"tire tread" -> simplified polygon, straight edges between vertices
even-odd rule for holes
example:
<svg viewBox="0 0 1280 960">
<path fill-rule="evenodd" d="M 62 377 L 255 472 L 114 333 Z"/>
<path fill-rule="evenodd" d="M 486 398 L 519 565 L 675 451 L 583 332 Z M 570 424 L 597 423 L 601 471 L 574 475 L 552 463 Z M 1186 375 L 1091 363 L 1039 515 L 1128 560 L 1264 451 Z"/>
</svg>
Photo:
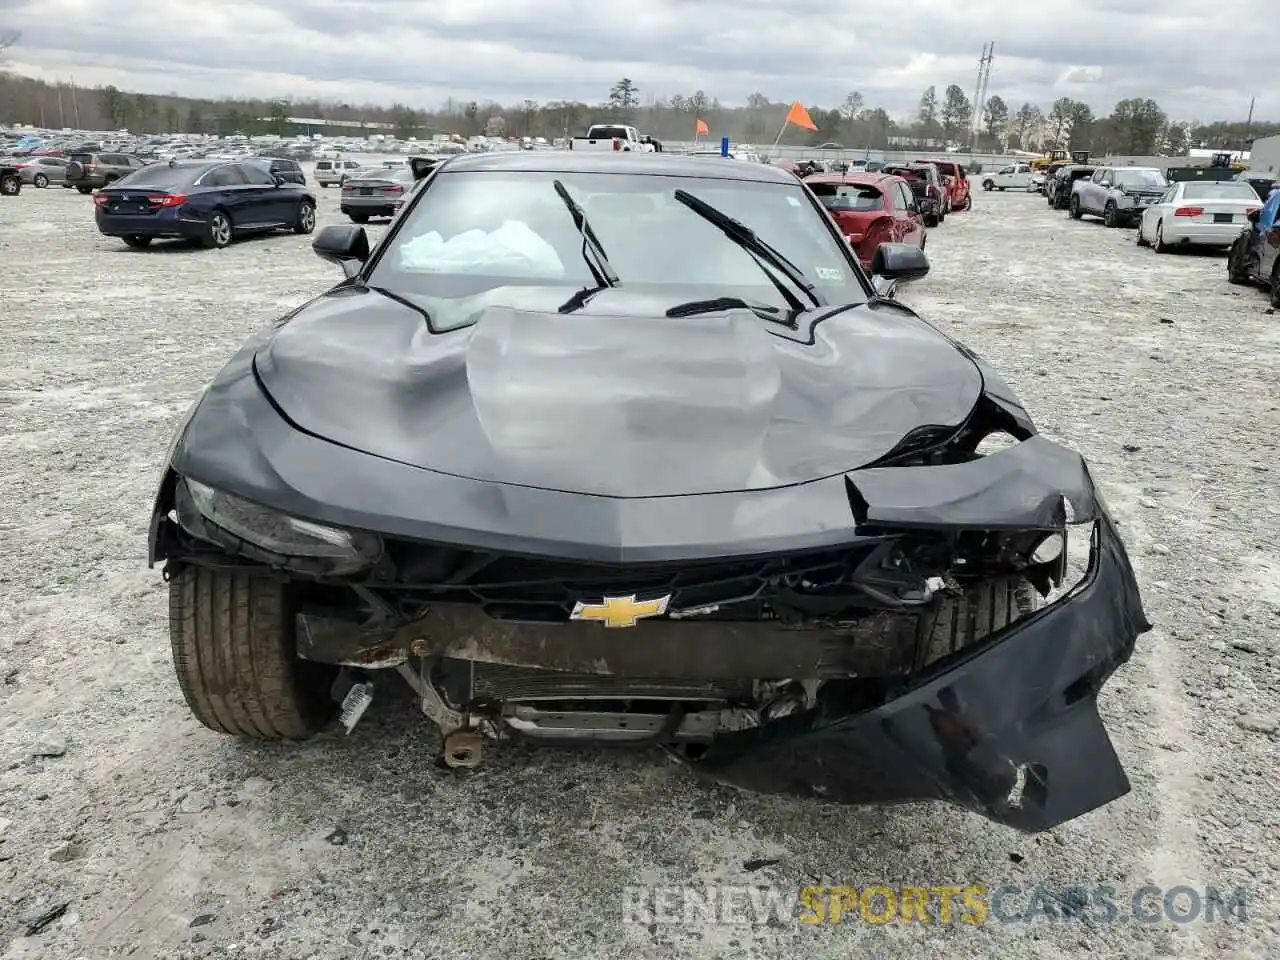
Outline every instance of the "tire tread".
<svg viewBox="0 0 1280 960">
<path fill-rule="evenodd" d="M 175 670 L 188 707 L 201 723 L 216 731 L 243 738 L 262 740 L 302 740 L 314 734 L 322 726 L 324 710 L 317 691 L 307 684 L 295 655 L 291 614 L 284 583 L 266 577 L 190 566 L 175 574 L 170 582 L 170 634 Z"/>
</svg>

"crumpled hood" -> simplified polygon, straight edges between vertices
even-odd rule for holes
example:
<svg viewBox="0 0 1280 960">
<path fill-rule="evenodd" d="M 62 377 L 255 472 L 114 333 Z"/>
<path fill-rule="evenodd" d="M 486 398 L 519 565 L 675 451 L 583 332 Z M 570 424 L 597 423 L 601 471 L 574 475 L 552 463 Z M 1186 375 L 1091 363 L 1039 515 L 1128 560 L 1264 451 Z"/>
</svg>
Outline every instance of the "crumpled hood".
<svg viewBox="0 0 1280 960">
<path fill-rule="evenodd" d="M 321 298 L 284 324 L 254 358 L 258 378 L 273 401 L 296 426 L 310 433 L 377 456 L 463 477 L 616 497 L 648 497 L 777 487 L 819 479 L 874 462 L 919 426 L 959 426 L 982 394 L 982 377 L 975 364 L 930 326 L 892 305 L 861 306 L 826 319 L 813 328 L 778 337 L 771 324 L 742 309 L 683 319 L 662 316 L 670 300 L 615 289 L 598 294 L 583 311 L 562 316 L 555 309 L 567 290 L 526 291 L 506 301 L 523 305 L 483 307 L 467 327 L 433 334 L 418 311 L 374 292 L 346 291 Z"/>
</svg>

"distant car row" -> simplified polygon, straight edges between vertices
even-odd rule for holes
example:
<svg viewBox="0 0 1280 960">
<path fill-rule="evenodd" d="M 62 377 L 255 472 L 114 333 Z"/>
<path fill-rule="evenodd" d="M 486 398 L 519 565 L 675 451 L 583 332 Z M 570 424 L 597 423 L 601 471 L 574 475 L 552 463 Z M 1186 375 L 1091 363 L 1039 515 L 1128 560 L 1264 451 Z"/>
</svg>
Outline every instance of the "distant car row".
<svg viewBox="0 0 1280 960">
<path fill-rule="evenodd" d="M 1098 216 L 1107 227 L 1136 226 L 1135 243 L 1165 254 L 1177 247 L 1208 247 L 1229 248 L 1227 276 L 1232 283 L 1267 287 L 1272 307 L 1280 307 L 1280 180 L 1230 169 L 1227 165 L 1173 168 L 1163 171 L 1154 168 L 1061 164 L 1050 172 L 1042 188 L 1048 205 L 1054 209 L 1067 209 L 1072 220 Z"/>
<path fill-rule="evenodd" d="M 73 152 L 65 157 L 29 155 L 0 161 L 0 194 L 16 195 L 24 184 L 43 189 L 56 184 L 86 194 L 127 177 L 149 166 L 152 162 L 127 154 L 103 152 Z M 291 159 L 267 157 L 252 157 L 242 161 L 260 166 L 270 174 L 304 186 L 306 178 L 299 164 Z"/>
<path fill-rule="evenodd" d="M 927 242 L 927 228 L 941 224 L 949 212 L 968 210 L 972 203 L 968 181 L 963 167 L 953 161 L 926 160 L 902 165 L 887 164 L 874 171 L 851 169 L 841 173 L 828 172 L 811 174 L 800 177 L 827 210 L 854 250 L 864 267 L 871 269 L 877 249 L 884 243 L 902 243 L 924 249 Z"/>
</svg>

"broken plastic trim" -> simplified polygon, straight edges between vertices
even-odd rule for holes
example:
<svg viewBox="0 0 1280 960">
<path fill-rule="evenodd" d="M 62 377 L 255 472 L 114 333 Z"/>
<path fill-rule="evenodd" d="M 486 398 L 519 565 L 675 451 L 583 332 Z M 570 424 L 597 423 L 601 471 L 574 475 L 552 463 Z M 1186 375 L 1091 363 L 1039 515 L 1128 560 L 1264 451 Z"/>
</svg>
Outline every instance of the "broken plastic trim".
<svg viewBox="0 0 1280 960">
<path fill-rule="evenodd" d="M 1087 466 L 1079 454 L 1038 435 L 997 453 L 959 464 L 903 467 L 873 467 L 845 474 L 847 492 L 858 535 L 884 529 L 905 528 L 1060 531 L 1069 523 L 1068 508 L 1073 522 L 1083 523 L 1098 519 L 1100 507 Z"/>
</svg>

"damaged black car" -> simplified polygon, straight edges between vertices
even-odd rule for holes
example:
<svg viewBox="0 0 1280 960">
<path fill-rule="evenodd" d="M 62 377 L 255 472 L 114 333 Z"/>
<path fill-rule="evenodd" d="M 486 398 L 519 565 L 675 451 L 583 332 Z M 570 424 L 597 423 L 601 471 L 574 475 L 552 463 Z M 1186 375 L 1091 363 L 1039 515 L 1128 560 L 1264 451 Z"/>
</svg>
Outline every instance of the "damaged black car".
<svg viewBox="0 0 1280 960">
<path fill-rule="evenodd" d="M 474 768 L 504 741 L 660 748 L 712 778 L 751 790 L 851 803 L 943 799 L 1027 832 L 1043 831 L 1125 795 L 1130 785 L 1097 712 L 1097 693 L 1149 626 L 1125 549 L 1082 457 L 1041 435 L 1012 390 L 983 360 L 896 301 L 893 288 L 929 271 L 919 248 L 884 244 L 868 276 L 820 203 L 785 170 L 664 155 L 521 152 L 463 156 L 417 169 L 424 181 L 373 250 L 362 227 L 328 226 L 313 241 L 315 252 L 342 267 L 344 280 L 249 340 L 221 371 L 181 423 L 165 464 L 150 529 L 149 562 L 165 564 L 177 680 L 194 715 L 209 728 L 246 739 L 304 739 L 337 720 L 350 730 L 390 682 L 408 682 L 424 714 L 440 728 L 443 764 Z"/>
</svg>

